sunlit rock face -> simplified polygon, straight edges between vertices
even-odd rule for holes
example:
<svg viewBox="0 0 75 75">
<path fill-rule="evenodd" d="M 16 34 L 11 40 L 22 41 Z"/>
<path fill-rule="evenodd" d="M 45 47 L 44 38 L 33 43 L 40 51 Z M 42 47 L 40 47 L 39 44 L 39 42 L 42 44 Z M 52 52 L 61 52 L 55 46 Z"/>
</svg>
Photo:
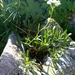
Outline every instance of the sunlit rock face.
<svg viewBox="0 0 75 75">
<path fill-rule="evenodd" d="M 66 53 L 71 57 L 73 57 L 71 58 L 75 60 L 75 41 L 71 41 L 70 43 L 70 47 L 69 45 L 68 49 Z"/>
<path fill-rule="evenodd" d="M 0 58 L 0 75 L 23 75 L 22 70 L 17 66 L 19 65 L 18 63 L 20 60 L 22 58 L 18 56 L 18 54 L 20 50 L 17 45 L 16 42 L 16 37 L 14 33 L 11 33 L 8 38 L 7 44 L 6 45 Z"/>
</svg>

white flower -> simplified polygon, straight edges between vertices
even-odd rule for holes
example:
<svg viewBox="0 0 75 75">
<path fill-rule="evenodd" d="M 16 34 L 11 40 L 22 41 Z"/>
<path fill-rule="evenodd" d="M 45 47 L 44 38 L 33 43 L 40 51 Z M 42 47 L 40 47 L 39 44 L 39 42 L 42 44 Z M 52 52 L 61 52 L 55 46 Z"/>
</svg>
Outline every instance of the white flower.
<svg viewBox="0 0 75 75">
<path fill-rule="evenodd" d="M 57 1 L 58 0 L 50 0 L 51 2 L 55 4 Z"/>
<path fill-rule="evenodd" d="M 51 4 L 49 5 L 54 4 L 55 6 L 59 6 L 61 4 L 60 1 L 56 0 L 48 0 L 47 3 L 47 4 Z"/>
<path fill-rule="evenodd" d="M 46 3 L 51 5 L 51 1 L 49 1 L 51 0 L 47 1 L 48 2 Z"/>
<path fill-rule="evenodd" d="M 60 1 L 57 1 L 55 4 L 55 6 L 57 6 L 61 5 Z"/>
</svg>

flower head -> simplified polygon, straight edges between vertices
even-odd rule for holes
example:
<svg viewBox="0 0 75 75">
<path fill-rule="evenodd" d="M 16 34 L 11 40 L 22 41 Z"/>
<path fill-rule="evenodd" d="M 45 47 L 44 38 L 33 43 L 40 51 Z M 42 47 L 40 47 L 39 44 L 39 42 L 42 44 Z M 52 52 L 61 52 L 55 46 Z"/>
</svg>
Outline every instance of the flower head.
<svg viewBox="0 0 75 75">
<path fill-rule="evenodd" d="M 48 2 L 46 3 L 51 5 L 51 1 L 49 1 L 51 0 L 47 1 Z"/>
<path fill-rule="evenodd" d="M 59 6 L 61 4 L 60 1 L 56 0 L 48 0 L 47 3 L 48 4 L 50 5 L 53 4 L 56 6 Z"/>
</svg>

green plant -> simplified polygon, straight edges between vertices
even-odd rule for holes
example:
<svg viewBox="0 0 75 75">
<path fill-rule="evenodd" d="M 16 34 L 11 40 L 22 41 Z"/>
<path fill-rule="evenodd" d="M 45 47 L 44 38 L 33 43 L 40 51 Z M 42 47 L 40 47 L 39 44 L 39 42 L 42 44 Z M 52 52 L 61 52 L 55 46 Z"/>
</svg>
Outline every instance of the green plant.
<svg viewBox="0 0 75 75">
<path fill-rule="evenodd" d="M 4 0 L 0 0 L 0 25 L 1 23 L 0 28 L 0 37 L 1 43 L 0 48 L 3 49 L 3 48 L 6 43 L 7 38 L 10 33 L 12 31 L 14 31 L 17 35 L 17 33 L 22 37 L 22 41 L 23 39 L 26 35 L 35 35 L 35 34 L 37 31 L 37 24 L 43 20 L 42 15 L 42 11 L 40 7 L 40 5 L 38 1 L 30 0 L 6 0 L 8 1 Z M 6 40 L 3 39 L 5 39 L 6 37 Z"/>
<path fill-rule="evenodd" d="M 58 28 L 55 26 L 54 25 L 50 26 L 49 25 L 52 21 L 53 20 L 49 20 L 49 22 L 42 28 L 40 27 L 42 26 L 40 26 L 43 21 L 48 17 L 53 17 L 58 21 L 57 17 L 55 17 L 57 16 L 55 15 L 59 13 L 58 9 L 59 11 L 58 7 L 57 9 L 55 8 L 57 4 L 55 3 L 50 3 L 53 5 L 47 5 L 46 1 L 42 0 L 35 0 L 37 1 L 33 0 L 9 0 L 5 1 L 5 0 L 4 1 L 0 0 L 1 1 L 0 4 L 0 9 L 1 7 L 0 12 L 1 10 L 0 15 L 0 22 L 1 26 L 0 31 L 0 40 L 2 40 L 0 44 L 0 48 L 2 49 L 3 48 L 5 44 L 3 43 L 6 43 L 7 38 L 11 31 L 13 31 L 17 34 L 21 36 L 23 43 L 25 46 L 25 52 L 24 50 L 23 55 L 24 61 L 23 59 L 24 64 L 22 65 L 27 72 L 28 74 L 29 70 L 35 75 L 36 73 L 33 71 L 32 72 L 33 67 L 32 68 L 33 64 L 33 61 L 35 62 L 34 60 L 31 59 L 35 59 L 36 61 L 37 62 L 42 63 L 43 63 L 42 61 L 44 57 L 49 56 L 53 59 L 54 64 L 56 64 L 58 59 L 62 56 L 66 49 L 66 48 L 69 44 L 68 37 L 70 36 L 66 34 L 67 31 L 66 30 L 63 32 Z M 62 12 L 62 7 L 60 7 L 60 8 Z M 40 67 L 41 69 L 43 68 L 41 67 Z M 65 12 L 64 8 L 63 9 Z M 59 20 L 61 23 L 60 19 Z M 40 59 L 39 57 L 40 55 Z M 58 13 L 57 12 L 58 10 Z M 61 16 L 61 13 L 60 14 Z M 63 21 L 64 23 L 64 20 Z"/>
<path fill-rule="evenodd" d="M 62 29 L 61 31 L 60 28 L 54 25 L 54 26 L 51 24 L 52 20 L 49 20 L 49 21 L 44 27 L 40 29 L 40 25 L 38 25 L 38 31 L 35 37 L 32 38 L 28 37 L 25 38 L 25 44 L 23 41 L 23 43 L 25 46 L 26 48 L 26 46 L 29 47 L 25 49 L 26 52 L 28 48 L 29 54 L 28 56 L 30 59 L 34 59 L 37 61 L 35 62 L 42 63 L 44 63 L 42 61 L 44 57 L 49 56 L 51 57 L 54 64 L 54 67 L 58 67 L 56 65 L 56 63 L 58 63 L 59 58 L 64 55 L 64 53 L 66 49 L 69 45 L 70 40 L 69 39 L 70 34 L 67 34 L 67 30 L 66 29 L 63 33 Z M 40 33 L 43 32 L 43 34 Z"/>
</svg>

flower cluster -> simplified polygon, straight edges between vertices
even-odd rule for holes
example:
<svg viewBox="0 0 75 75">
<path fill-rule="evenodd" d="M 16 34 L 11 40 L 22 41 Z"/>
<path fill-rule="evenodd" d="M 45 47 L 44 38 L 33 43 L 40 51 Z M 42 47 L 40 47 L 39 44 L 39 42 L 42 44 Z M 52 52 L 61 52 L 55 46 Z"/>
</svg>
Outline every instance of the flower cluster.
<svg viewBox="0 0 75 75">
<path fill-rule="evenodd" d="M 48 0 L 47 3 L 47 4 L 51 4 L 49 5 L 54 4 L 55 6 L 59 6 L 61 4 L 60 1 L 56 0 Z"/>
</svg>

